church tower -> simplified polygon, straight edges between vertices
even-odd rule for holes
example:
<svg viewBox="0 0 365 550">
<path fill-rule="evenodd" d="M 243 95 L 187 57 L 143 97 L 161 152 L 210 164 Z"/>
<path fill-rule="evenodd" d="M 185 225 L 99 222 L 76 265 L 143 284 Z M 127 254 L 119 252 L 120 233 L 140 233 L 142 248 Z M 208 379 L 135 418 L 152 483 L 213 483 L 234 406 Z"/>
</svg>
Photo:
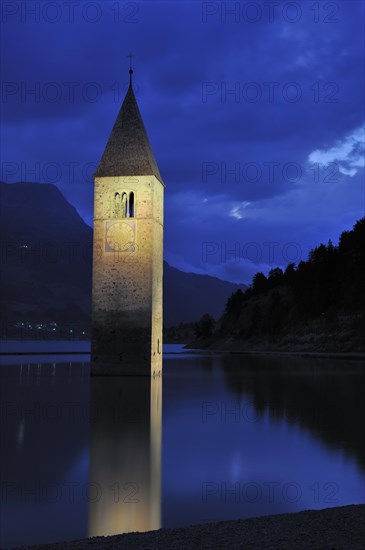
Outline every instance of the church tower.
<svg viewBox="0 0 365 550">
<path fill-rule="evenodd" d="M 164 186 L 143 122 L 132 87 L 132 69 L 130 69 L 130 84 L 95 175 L 94 194 L 94 232 L 93 255 L 92 311 L 92 360 L 91 373 L 95 375 L 159 375 L 162 368 L 162 285 L 163 267 L 163 216 Z"/>
</svg>

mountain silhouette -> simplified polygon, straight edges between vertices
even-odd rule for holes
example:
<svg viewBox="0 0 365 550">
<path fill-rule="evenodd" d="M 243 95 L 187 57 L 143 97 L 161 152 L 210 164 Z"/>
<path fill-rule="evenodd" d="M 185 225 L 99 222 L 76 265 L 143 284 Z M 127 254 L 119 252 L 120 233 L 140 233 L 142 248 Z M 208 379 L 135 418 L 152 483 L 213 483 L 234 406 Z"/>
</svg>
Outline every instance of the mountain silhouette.
<svg viewBox="0 0 365 550">
<path fill-rule="evenodd" d="M 85 223 L 76 210 L 65 198 L 55 185 L 24 182 L 10 184 L 0 183 L 1 274 L 0 279 L 0 304 L 2 312 L 2 333 L 19 322 L 44 323 L 54 322 L 60 325 L 72 325 L 89 333 L 91 313 L 92 263 L 92 228 Z M 205 312 L 217 318 L 223 313 L 225 304 L 230 295 L 240 288 L 244 290 L 247 286 L 234 284 L 211 276 L 183 272 L 164 261 L 164 325 L 168 327 L 183 322 L 197 321 Z"/>
</svg>

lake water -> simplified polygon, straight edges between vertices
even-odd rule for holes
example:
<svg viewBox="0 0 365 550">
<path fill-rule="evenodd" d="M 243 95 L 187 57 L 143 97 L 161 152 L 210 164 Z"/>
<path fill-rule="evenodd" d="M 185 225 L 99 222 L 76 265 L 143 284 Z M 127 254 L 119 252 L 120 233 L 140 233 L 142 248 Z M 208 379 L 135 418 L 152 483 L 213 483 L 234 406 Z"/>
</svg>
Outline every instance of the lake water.
<svg viewBox="0 0 365 550">
<path fill-rule="evenodd" d="M 365 462 L 364 424 L 365 402 L 363 398 L 365 363 L 358 361 L 281 357 L 184 353 L 181 346 L 166 346 L 164 350 L 163 377 L 150 380 L 142 378 L 90 377 L 89 355 L 29 355 L 1 357 L 1 489 L 0 546 L 5 547 L 78 539 L 93 536 L 287 512 L 364 502 Z"/>
</svg>

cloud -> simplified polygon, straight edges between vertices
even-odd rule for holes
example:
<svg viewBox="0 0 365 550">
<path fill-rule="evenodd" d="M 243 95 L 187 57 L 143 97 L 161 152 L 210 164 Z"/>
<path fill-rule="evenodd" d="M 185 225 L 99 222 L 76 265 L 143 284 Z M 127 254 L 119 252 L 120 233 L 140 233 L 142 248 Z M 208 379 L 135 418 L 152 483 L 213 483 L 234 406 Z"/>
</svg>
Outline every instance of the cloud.
<svg viewBox="0 0 365 550">
<path fill-rule="evenodd" d="M 364 137 L 365 127 L 359 127 L 349 134 L 345 136 L 342 140 L 338 140 L 333 146 L 328 149 L 317 149 L 310 153 L 308 160 L 311 164 L 316 164 L 320 166 L 327 166 L 331 163 L 337 163 L 339 167 L 339 171 L 343 174 L 352 177 L 358 172 L 358 169 L 363 168 L 365 164 L 364 158 L 365 148 L 365 141 Z"/>
<path fill-rule="evenodd" d="M 229 216 L 237 219 L 241 219 L 245 217 L 245 213 L 244 211 L 251 203 L 247 201 L 245 201 L 233 207 L 230 211 Z"/>
</svg>

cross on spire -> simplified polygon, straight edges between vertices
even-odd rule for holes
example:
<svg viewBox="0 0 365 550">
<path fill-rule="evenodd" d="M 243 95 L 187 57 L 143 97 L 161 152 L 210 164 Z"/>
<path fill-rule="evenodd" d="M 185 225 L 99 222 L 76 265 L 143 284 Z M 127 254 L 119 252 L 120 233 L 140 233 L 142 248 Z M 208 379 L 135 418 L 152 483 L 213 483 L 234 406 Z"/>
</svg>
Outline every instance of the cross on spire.
<svg viewBox="0 0 365 550">
<path fill-rule="evenodd" d="M 132 76 L 133 72 L 132 65 L 132 58 L 133 58 L 136 56 L 130 52 L 129 53 L 127 56 L 128 59 L 129 57 L 130 63 L 129 73 L 130 77 L 130 86 L 132 86 Z"/>
</svg>

